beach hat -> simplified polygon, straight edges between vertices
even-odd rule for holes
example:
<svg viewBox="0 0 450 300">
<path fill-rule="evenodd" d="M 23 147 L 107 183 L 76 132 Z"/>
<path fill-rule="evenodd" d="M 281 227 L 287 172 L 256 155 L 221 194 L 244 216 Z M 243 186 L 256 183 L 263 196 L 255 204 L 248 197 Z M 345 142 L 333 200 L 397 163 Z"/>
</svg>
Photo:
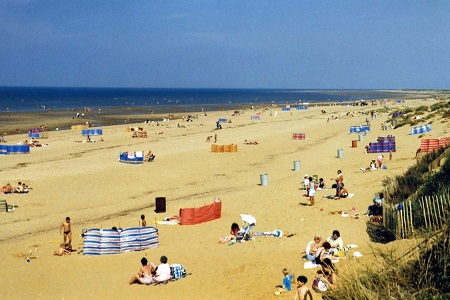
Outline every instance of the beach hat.
<svg viewBox="0 0 450 300">
<path fill-rule="evenodd" d="M 304 177 L 308 177 L 308 174 L 305 174 Z"/>
</svg>

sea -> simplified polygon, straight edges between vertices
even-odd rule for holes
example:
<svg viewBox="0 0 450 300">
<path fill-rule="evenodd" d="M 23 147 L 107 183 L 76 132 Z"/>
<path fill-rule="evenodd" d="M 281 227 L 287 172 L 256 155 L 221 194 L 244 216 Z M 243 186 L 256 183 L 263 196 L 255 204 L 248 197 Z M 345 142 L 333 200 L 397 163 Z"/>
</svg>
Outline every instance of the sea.
<svg viewBox="0 0 450 300">
<path fill-rule="evenodd" d="M 295 89 L 255 89 L 167 88 L 93 88 L 71 87 L 0 87 L 0 112 L 22 112 L 76 110 L 90 109 L 95 111 L 105 108 L 150 108 L 156 112 L 181 111 L 217 110 L 223 107 L 242 105 L 254 106 L 271 104 L 286 105 L 291 105 L 308 103 L 312 104 L 322 102 L 350 102 L 360 100 L 369 100 L 402 97 L 403 91 L 364 90 L 317 90 Z"/>
</svg>

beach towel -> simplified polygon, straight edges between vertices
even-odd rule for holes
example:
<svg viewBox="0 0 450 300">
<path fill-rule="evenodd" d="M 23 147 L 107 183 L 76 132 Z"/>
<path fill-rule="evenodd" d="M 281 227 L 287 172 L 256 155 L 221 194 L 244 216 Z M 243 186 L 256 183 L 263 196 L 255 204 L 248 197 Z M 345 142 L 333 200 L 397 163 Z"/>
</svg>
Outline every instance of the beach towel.
<svg viewBox="0 0 450 300">
<path fill-rule="evenodd" d="M 129 153 L 128 151 L 128 158 L 130 159 L 134 159 L 135 157 L 135 153 L 130 151 Z"/>
<path fill-rule="evenodd" d="M 143 151 L 136 151 L 135 155 L 136 155 L 137 158 L 141 158 L 144 157 Z"/>
</svg>

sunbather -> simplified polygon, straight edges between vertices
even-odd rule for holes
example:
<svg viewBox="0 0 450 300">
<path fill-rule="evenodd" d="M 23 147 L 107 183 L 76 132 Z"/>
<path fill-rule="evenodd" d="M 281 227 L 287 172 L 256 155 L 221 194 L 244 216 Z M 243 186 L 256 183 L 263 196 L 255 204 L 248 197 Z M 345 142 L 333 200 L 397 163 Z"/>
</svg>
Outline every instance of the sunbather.
<svg viewBox="0 0 450 300">
<path fill-rule="evenodd" d="M 71 251 L 67 249 L 66 249 L 64 244 L 60 244 L 60 245 L 59 249 L 54 252 L 54 255 L 58 256 L 69 255 L 71 254 Z"/>
<path fill-rule="evenodd" d="M 149 266 L 147 260 L 144 256 L 141 260 L 141 262 L 142 266 L 138 273 L 133 276 L 128 283 L 128 285 L 130 285 L 136 282 L 138 282 L 142 284 L 149 284 L 153 282 L 152 275 L 152 273 L 155 271 L 154 266 L 156 266 L 152 263 L 151 262 Z"/>
</svg>

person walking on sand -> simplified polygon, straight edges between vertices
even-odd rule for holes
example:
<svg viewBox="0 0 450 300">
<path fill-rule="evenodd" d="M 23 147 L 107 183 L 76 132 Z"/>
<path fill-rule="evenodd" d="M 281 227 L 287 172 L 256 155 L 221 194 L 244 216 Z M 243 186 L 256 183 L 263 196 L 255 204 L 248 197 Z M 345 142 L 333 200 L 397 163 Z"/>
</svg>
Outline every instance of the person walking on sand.
<svg viewBox="0 0 450 300">
<path fill-rule="evenodd" d="M 217 142 L 218 137 L 216 133 L 214 136 L 214 143 L 218 143 Z"/>
<path fill-rule="evenodd" d="M 145 215 L 143 213 L 141 216 L 141 222 L 140 220 L 141 226 L 142 227 L 146 227 L 146 223 L 147 224 L 145 219 Z"/>
<path fill-rule="evenodd" d="M 65 221 L 63 222 L 62 223 L 60 229 L 60 235 L 64 234 L 63 235 L 63 240 L 65 247 L 67 247 L 71 246 L 72 237 L 71 228 L 70 217 L 66 217 Z M 66 241 L 68 238 L 68 243 L 66 243 Z"/>
<path fill-rule="evenodd" d="M 392 148 L 390 148 L 389 151 L 389 161 L 393 160 L 392 159 L 393 153 L 392 152 Z"/>
</svg>

